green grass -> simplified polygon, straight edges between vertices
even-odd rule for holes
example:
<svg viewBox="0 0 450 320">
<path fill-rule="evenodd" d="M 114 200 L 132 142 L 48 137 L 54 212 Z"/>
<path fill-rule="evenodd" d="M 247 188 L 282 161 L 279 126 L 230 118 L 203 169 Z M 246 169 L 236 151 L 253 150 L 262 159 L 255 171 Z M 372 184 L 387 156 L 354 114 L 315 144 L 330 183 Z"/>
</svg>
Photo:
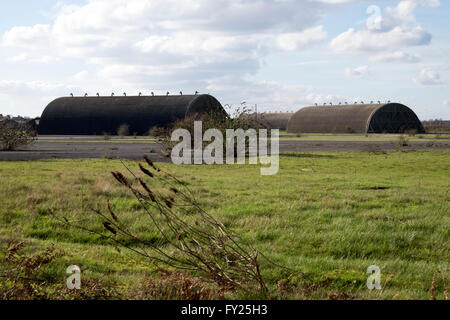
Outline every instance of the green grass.
<svg viewBox="0 0 450 320">
<path fill-rule="evenodd" d="M 246 165 L 218 166 L 177 166 L 169 164 L 159 164 L 189 183 L 204 207 L 228 227 L 241 236 L 277 264 L 273 265 L 261 258 L 262 271 L 272 293 L 271 297 L 284 298 L 325 298 L 334 293 L 345 293 L 361 299 L 429 299 L 433 275 L 439 270 L 435 285 L 437 298 L 444 298 L 444 290 L 449 291 L 450 275 L 450 150 L 421 152 L 301 153 L 281 154 L 279 175 L 261 177 L 259 167 Z M 0 162 L 0 244 L 3 248 L 10 237 L 25 238 L 32 253 L 53 243 L 69 255 L 55 261 L 47 272 L 47 277 L 64 280 L 66 266 L 76 264 L 82 268 L 84 277 L 99 279 L 115 287 L 124 297 L 136 290 L 146 274 L 155 274 L 154 267 L 144 260 L 124 251 L 120 254 L 97 236 L 59 226 L 50 215 L 51 211 L 86 224 L 100 228 L 99 220 L 91 213 L 91 208 L 105 205 L 108 198 L 121 217 L 145 238 L 153 239 L 158 236 L 147 227 L 147 221 L 139 210 L 136 200 L 110 177 L 110 170 L 125 171 L 118 160 L 64 160 Z M 383 290 L 370 292 L 366 287 L 366 268 L 374 264 L 381 268 Z M 285 283 L 286 289 L 281 292 L 276 290 L 278 281 Z M 128 166 L 136 170 L 137 162 L 127 161 Z M 296 271 L 284 269 L 278 265 L 282 265 Z"/>
</svg>

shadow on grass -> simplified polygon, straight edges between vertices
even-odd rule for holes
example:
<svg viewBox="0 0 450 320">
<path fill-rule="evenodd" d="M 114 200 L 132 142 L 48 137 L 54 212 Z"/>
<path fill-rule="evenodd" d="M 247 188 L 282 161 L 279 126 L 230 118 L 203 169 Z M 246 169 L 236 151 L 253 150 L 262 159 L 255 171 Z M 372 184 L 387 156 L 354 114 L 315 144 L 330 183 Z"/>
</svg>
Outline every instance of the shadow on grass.
<svg viewBox="0 0 450 320">
<path fill-rule="evenodd" d="M 371 186 L 367 187 L 362 187 L 358 189 L 360 190 L 386 190 L 391 189 L 391 187 L 385 186 Z"/>
<path fill-rule="evenodd" d="M 303 158 L 338 158 L 334 155 L 324 154 L 311 153 L 291 152 L 282 152 L 278 154 L 283 157 Z"/>
</svg>

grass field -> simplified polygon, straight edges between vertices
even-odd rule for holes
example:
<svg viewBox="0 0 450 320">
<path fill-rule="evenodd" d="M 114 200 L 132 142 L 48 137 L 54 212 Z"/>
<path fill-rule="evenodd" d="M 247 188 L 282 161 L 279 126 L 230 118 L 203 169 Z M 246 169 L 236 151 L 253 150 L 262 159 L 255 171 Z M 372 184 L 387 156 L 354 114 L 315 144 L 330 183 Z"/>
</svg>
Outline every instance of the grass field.
<svg viewBox="0 0 450 320">
<path fill-rule="evenodd" d="M 429 299 L 433 290 L 438 300 L 446 297 L 450 289 L 450 150 L 414 152 L 303 153 L 281 154 L 279 175 L 261 177 L 259 167 L 246 165 L 218 166 L 177 166 L 169 164 L 158 164 L 189 183 L 206 210 L 276 263 L 275 265 L 261 258 L 262 272 L 270 290 L 269 298 L 292 299 L 311 299 L 335 297 L 365 299 Z M 41 278 L 56 282 L 55 287 L 64 283 L 66 267 L 73 264 L 81 266 L 83 279 L 99 280 L 105 286 L 114 287 L 123 299 L 132 297 L 146 276 L 156 276 L 155 268 L 146 261 L 125 251 L 119 252 L 98 237 L 59 225 L 49 213 L 54 212 L 90 225 L 99 224 L 98 220 L 91 212 L 91 208 L 104 207 L 108 198 L 124 220 L 146 238 L 152 236 L 135 198 L 117 184 L 110 175 L 111 170 L 126 171 L 118 160 L 94 160 L 64 160 L 0 162 L 0 244 L 2 248 L 0 258 L 5 255 L 5 247 L 10 238 L 21 238 L 25 240 L 27 253 L 32 254 L 53 244 L 66 252 L 66 256 L 57 259 L 38 273 Z M 381 268 L 382 290 L 369 291 L 366 286 L 366 268 L 374 264 Z M 240 292 L 230 292 L 227 298 L 253 298 Z M 125 161 L 128 166 L 137 171 L 137 162 Z"/>
</svg>

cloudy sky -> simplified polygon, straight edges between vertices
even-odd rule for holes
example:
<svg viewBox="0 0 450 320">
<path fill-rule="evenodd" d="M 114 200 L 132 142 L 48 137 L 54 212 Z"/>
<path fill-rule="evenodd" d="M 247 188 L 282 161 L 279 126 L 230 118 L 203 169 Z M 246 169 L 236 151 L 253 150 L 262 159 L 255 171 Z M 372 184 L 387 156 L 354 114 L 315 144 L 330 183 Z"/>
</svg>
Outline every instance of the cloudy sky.
<svg viewBox="0 0 450 320">
<path fill-rule="evenodd" d="M 347 0 L 54 0 L 15 0 L 0 2 L 0 114 L 39 116 L 50 101 L 59 96 L 90 94 L 136 94 L 194 92 L 209 93 L 215 96 L 224 104 L 238 105 L 243 101 L 264 111 L 296 111 L 304 105 L 361 101 L 399 101 L 413 108 L 421 119 L 441 118 L 450 119 L 450 1 L 428 0 L 379 1 Z"/>
</svg>

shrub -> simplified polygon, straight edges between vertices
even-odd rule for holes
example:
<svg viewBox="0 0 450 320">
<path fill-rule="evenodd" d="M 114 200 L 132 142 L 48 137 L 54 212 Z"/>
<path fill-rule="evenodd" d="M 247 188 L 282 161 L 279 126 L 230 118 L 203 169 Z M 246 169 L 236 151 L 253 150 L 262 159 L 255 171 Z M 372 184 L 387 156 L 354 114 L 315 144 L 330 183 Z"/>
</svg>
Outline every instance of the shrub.
<svg viewBox="0 0 450 320">
<path fill-rule="evenodd" d="M 120 136 L 122 138 L 129 135 L 129 125 L 127 124 L 123 124 L 121 125 L 120 125 L 117 131 L 118 136 Z"/>
<path fill-rule="evenodd" d="M 406 137 L 402 135 L 398 137 L 398 141 L 397 142 L 399 147 L 405 147 L 409 145 L 409 139 Z"/>
<path fill-rule="evenodd" d="M 81 290 L 69 290 L 66 286 L 65 279 L 49 279 L 48 272 L 53 269 L 56 261 L 66 256 L 63 251 L 56 250 L 53 245 L 43 251 L 30 255 L 25 253 L 25 243 L 21 241 L 10 240 L 4 253 L 4 257 L 0 261 L 1 268 L 0 281 L 0 300 L 23 300 L 50 299 L 60 300 L 75 299 L 79 300 L 84 299 L 113 299 L 117 297 L 112 289 L 102 286 L 98 281 L 89 279 L 83 279 L 82 282 Z"/>
<path fill-rule="evenodd" d="M 404 133 L 410 136 L 414 136 L 418 133 L 417 129 L 408 129 L 410 130 L 405 130 Z"/>
<path fill-rule="evenodd" d="M 242 130 L 265 128 L 264 124 L 255 119 L 255 117 L 249 115 L 249 109 L 237 109 L 232 116 L 225 116 L 222 114 L 211 113 L 207 114 L 196 114 L 173 122 L 170 126 L 163 128 L 156 127 L 151 129 L 149 133 L 150 135 L 158 138 L 158 142 L 162 145 L 161 149 L 165 156 L 170 156 L 173 147 L 179 143 L 176 141 L 171 141 L 172 132 L 177 129 L 185 129 L 191 134 L 191 145 L 194 145 L 194 121 L 202 121 L 202 135 L 209 129 L 218 129 L 223 134 L 223 150 L 226 150 L 226 130 L 229 129 L 244 129 Z M 203 142 L 204 146 L 211 142 Z M 270 130 L 268 130 L 268 139 L 270 135 Z M 246 143 L 248 145 L 248 137 Z"/>
<path fill-rule="evenodd" d="M 0 284 L 0 299 L 28 299 L 45 298 L 41 289 L 42 281 L 38 279 L 37 275 L 39 271 L 54 260 L 62 256 L 63 253 L 55 251 L 54 247 L 47 248 L 44 252 L 31 256 L 27 256 L 22 253 L 24 246 L 24 242 L 20 242 L 10 241 L 7 246 L 5 256 L 1 262 L 3 274 L 2 275 L 2 281 Z"/>
<path fill-rule="evenodd" d="M 159 127 L 153 127 L 149 130 L 148 135 L 151 137 L 155 137 L 159 138 L 164 137 L 167 133 L 167 128 Z"/>
<path fill-rule="evenodd" d="M 150 263 L 160 267 L 169 267 L 178 272 L 191 272 L 201 279 L 206 282 L 213 282 L 223 291 L 241 289 L 251 293 L 258 289 L 263 293 L 267 290 L 261 275 L 258 259 L 259 253 L 247 244 L 237 235 L 230 231 L 221 223 L 203 209 L 186 183 L 173 175 L 156 167 L 149 158 L 145 157 L 146 166 L 139 164 L 141 172 L 139 176 L 126 167 L 132 178 L 128 178 L 119 172 L 112 172 L 113 177 L 124 187 L 128 189 L 138 200 L 142 213 L 147 219 L 148 223 L 146 229 L 156 234 L 150 240 L 126 224 L 108 203 L 106 213 L 99 210 L 94 210 L 101 220 L 103 232 L 96 228 L 89 229 L 70 222 L 67 218 L 54 216 L 61 222 L 72 227 L 76 227 L 109 240 L 119 250 L 123 247 L 147 259 Z"/>
<path fill-rule="evenodd" d="M 10 151 L 15 150 L 20 146 L 27 145 L 33 142 L 36 139 L 26 130 L 15 128 L 9 128 L 6 124 L 0 123 L 0 150 L 6 151 Z"/>
<path fill-rule="evenodd" d="M 197 278 L 192 278 L 176 271 L 159 270 L 157 279 L 148 278 L 143 283 L 136 297 L 134 297 L 140 300 L 213 300 L 224 299 L 223 294 L 219 291 L 206 284 Z"/>
</svg>

